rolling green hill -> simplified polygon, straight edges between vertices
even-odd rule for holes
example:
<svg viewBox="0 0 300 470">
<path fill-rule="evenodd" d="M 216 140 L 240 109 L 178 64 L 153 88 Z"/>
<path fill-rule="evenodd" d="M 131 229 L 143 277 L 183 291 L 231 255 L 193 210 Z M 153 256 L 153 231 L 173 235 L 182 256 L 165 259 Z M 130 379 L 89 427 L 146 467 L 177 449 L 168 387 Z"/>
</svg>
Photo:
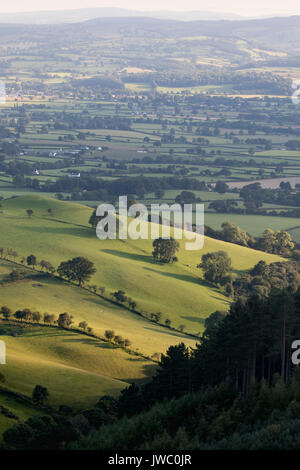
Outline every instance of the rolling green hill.
<svg viewBox="0 0 300 470">
<path fill-rule="evenodd" d="M 32 195 L 5 200 L 2 204 L 0 246 L 17 250 L 19 256 L 26 256 L 32 253 L 39 259 L 49 260 L 56 267 L 60 262 L 75 256 L 85 256 L 94 262 L 97 271 L 90 283 L 105 287 L 108 293 L 121 288 L 138 303 L 138 307 L 149 313 L 158 311 L 163 313 L 162 321 L 169 317 L 175 327 L 184 324 L 187 332 L 196 333 L 203 329 L 204 318 L 217 309 L 227 309 L 229 305 L 228 299 L 201 280 L 201 272 L 196 266 L 205 252 L 224 250 L 228 252 L 236 272 L 248 269 L 262 259 L 268 262 L 279 260 L 279 257 L 206 237 L 204 247 L 201 251 L 186 251 L 182 240 L 178 256 L 179 262 L 172 265 L 159 265 L 152 260 L 152 240 L 110 240 L 100 241 L 96 236 L 95 231 L 88 226 L 88 220 L 92 210 L 77 203 L 63 202 L 40 196 Z M 31 209 L 35 212 L 30 219 L 26 214 L 26 209 Z M 48 215 L 47 208 L 52 208 L 53 215 Z M 96 326 L 90 321 L 92 327 Z"/>
<path fill-rule="evenodd" d="M 29 308 L 33 311 L 52 313 L 57 314 L 67 312 L 73 315 L 75 327 L 81 321 L 87 321 L 96 335 L 103 338 L 106 329 L 113 329 L 115 333 L 130 340 L 132 344 L 131 348 L 145 355 L 150 356 L 156 352 L 161 353 L 165 352 L 169 346 L 183 341 L 189 345 L 193 345 L 195 341 L 185 335 L 158 325 L 136 314 L 130 312 L 89 292 L 63 281 L 53 278 L 44 277 L 36 279 L 35 277 L 16 282 L 0 284 L 0 307 L 7 304 L 13 311 L 23 308 Z M 14 263 L 1 261 L 0 266 L 0 280 L 15 267 Z"/>
<path fill-rule="evenodd" d="M 101 395 L 118 395 L 120 391 L 133 382 L 137 383 L 144 382 L 154 372 L 155 363 L 137 356 L 131 355 L 121 349 L 103 341 L 72 331 L 63 330 L 54 327 L 23 325 L 19 324 L 15 325 L 0 321 L 1 340 L 5 341 L 7 352 L 7 364 L 0 367 L 5 379 L 4 388 L 17 394 L 13 396 L 8 395 L 0 389 L 0 438 L 5 429 L 32 416 L 46 412 L 36 408 L 28 402 L 18 400 L 18 394 L 30 398 L 34 387 L 38 384 L 46 386 L 50 394 L 48 404 L 57 408 L 60 405 L 65 404 L 70 406 L 74 409 L 84 408 L 95 404 Z M 15 417 L 8 416 L 3 412 L 3 407 L 13 413 Z"/>
<path fill-rule="evenodd" d="M 5 341 L 7 350 L 7 365 L 2 368 L 6 379 L 5 386 L 11 390 L 30 397 L 35 384 L 42 384 L 48 388 L 50 395 L 49 403 L 54 406 L 61 404 L 67 404 L 74 407 L 87 406 L 96 402 L 98 397 L 105 394 L 116 395 L 131 382 L 139 382 L 145 380 L 153 371 L 155 364 L 136 356 L 132 356 L 121 349 L 107 343 L 79 333 L 49 327 L 27 326 L 18 329 L 21 335 L 14 337 L 9 334 L 0 336 Z"/>
<path fill-rule="evenodd" d="M 236 272 L 250 268 L 261 259 L 271 262 L 281 258 L 206 237 L 204 248 L 200 251 L 186 251 L 182 240 L 177 264 L 161 266 L 152 260 L 152 240 L 112 240 L 100 241 L 88 224 L 91 209 L 80 204 L 63 202 L 46 197 L 29 195 L 12 198 L 2 202 L 0 244 L 4 249 L 13 248 L 18 254 L 15 262 L 20 263 L 22 258 L 32 253 L 40 260 L 45 258 L 57 267 L 60 262 L 75 256 L 85 256 L 94 261 L 97 271 L 90 283 L 106 287 L 106 295 L 115 290 L 122 289 L 136 301 L 145 314 L 163 312 L 162 321 L 169 317 L 174 327 L 184 324 L 187 332 L 196 333 L 203 330 L 205 318 L 216 309 L 228 309 L 229 300 L 219 292 L 201 280 L 201 271 L 195 267 L 200 261 L 203 253 L 223 249 L 230 255 Z M 49 404 L 55 407 L 65 403 L 75 409 L 93 405 L 102 394 L 116 395 L 131 382 L 144 382 L 155 370 L 155 362 L 129 353 L 106 342 L 80 333 L 47 326 L 19 325 L 12 327 L 3 320 L 0 324 L 1 336 L 7 347 L 7 364 L 2 368 L 6 379 L 5 387 L 14 392 L 30 397 L 35 384 L 40 384 L 47 387 L 50 393 Z M 131 341 L 130 349 L 149 357 L 155 353 L 165 352 L 168 347 L 183 341 L 191 347 L 195 344 L 193 338 L 150 321 L 84 289 L 57 278 L 40 274 L 26 266 L 26 278 L 12 282 L 6 282 L 5 277 L 18 265 L 4 258 L 0 262 L 0 306 L 7 305 L 14 311 L 23 308 L 57 314 L 68 311 L 73 317 L 75 326 L 84 319 L 98 336 L 104 338 L 105 330 L 110 329 Z M 25 404 L 0 392 L 0 404 L 11 411 L 22 421 L 40 412 L 29 404 Z M 17 421 L 0 413 L 0 434 Z M 27 217 L 26 209 L 33 209 L 33 217 Z M 11 328 L 18 331 L 17 335 L 12 334 Z M 52 208 L 52 216 L 47 212 Z"/>
</svg>

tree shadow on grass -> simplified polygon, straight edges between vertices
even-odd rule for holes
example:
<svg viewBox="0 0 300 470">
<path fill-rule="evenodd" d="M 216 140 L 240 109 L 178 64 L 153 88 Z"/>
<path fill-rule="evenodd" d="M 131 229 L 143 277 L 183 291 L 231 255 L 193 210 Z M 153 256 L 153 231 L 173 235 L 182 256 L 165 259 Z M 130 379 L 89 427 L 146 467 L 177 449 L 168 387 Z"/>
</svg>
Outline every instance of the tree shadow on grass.
<svg viewBox="0 0 300 470">
<path fill-rule="evenodd" d="M 122 353 L 127 354 L 123 349 L 109 343 L 103 342 L 99 340 L 87 337 L 83 338 L 84 337 L 78 338 L 79 337 L 70 339 L 64 338 L 61 343 L 78 343 L 82 345 L 92 346 L 100 349 L 113 350 L 118 350 Z M 142 378 L 130 377 L 122 378 L 124 377 L 116 377 L 112 376 L 111 378 L 129 383 L 141 384 L 149 380 L 153 375 L 157 366 L 155 363 L 144 363 L 141 367 L 141 372 L 146 376 Z M 141 362 L 145 362 L 148 360 L 138 356 L 127 356 L 126 361 L 137 363 Z"/>
<path fill-rule="evenodd" d="M 158 365 L 154 363 L 155 364 L 147 363 L 149 364 L 144 364 L 141 369 L 141 372 L 146 376 L 143 378 L 132 378 L 124 379 L 128 382 L 131 383 L 135 383 L 138 385 L 140 385 L 146 382 L 150 382 L 149 381 L 153 376 L 157 369 Z"/>
<path fill-rule="evenodd" d="M 209 296 L 213 299 L 215 299 L 215 300 L 224 302 L 229 305 L 231 304 L 231 301 L 225 297 L 221 298 L 214 295 Z"/>
<path fill-rule="evenodd" d="M 128 354 L 121 348 L 117 347 L 117 346 L 100 340 L 100 339 L 85 337 L 84 336 L 78 337 L 75 332 L 65 330 L 61 330 L 57 333 L 56 331 L 44 333 L 41 335 L 49 337 L 63 336 L 59 342 L 59 345 L 68 344 L 72 347 L 73 344 L 76 348 L 76 344 L 81 345 L 98 348 L 101 355 L 100 350 L 118 350 L 125 355 Z M 155 363 L 145 363 L 148 360 L 137 356 L 128 356 L 125 360 L 136 363 L 140 362 L 144 362 L 140 367 L 142 374 L 146 377 L 123 377 L 104 375 L 100 373 L 99 376 L 107 377 L 113 379 L 124 382 L 129 384 L 134 383 L 140 385 L 148 381 L 153 375 L 157 366 Z M 42 336 L 36 332 L 36 334 L 28 334 L 28 336 Z M 84 371 L 89 372 L 89 368 L 79 367 Z M 77 335 L 81 333 L 78 332 Z M 90 371 L 93 373 L 95 371 Z"/>
<path fill-rule="evenodd" d="M 168 272 L 158 271 L 151 268 L 145 267 L 143 268 L 146 270 L 151 271 L 164 276 L 170 277 L 174 279 L 191 283 L 196 284 L 199 286 L 209 288 L 210 292 L 210 297 L 216 300 L 221 301 L 221 300 L 226 301 L 226 303 L 230 304 L 230 300 L 219 298 L 216 294 L 220 294 L 221 297 L 222 293 L 218 291 L 218 289 L 209 283 L 204 280 L 200 278 L 195 277 L 191 275 L 184 274 L 180 274 Z M 211 295 L 214 294 L 216 295 Z"/>
<path fill-rule="evenodd" d="M 24 230 L 26 230 L 32 233 L 33 232 L 43 234 L 52 234 L 66 236 L 71 236 L 83 238 L 94 238 L 96 239 L 95 235 L 91 233 L 90 229 L 84 227 L 80 228 L 76 226 L 50 227 L 52 226 L 35 226 L 30 224 L 21 228 Z"/>
<path fill-rule="evenodd" d="M 187 320 L 191 322 L 195 322 L 199 323 L 203 325 L 205 324 L 205 319 L 199 317 L 185 316 L 181 316 L 182 319 Z"/>
<path fill-rule="evenodd" d="M 81 337 L 77 337 L 73 336 L 72 338 L 64 338 L 62 339 L 62 343 L 69 343 L 73 344 L 77 343 L 83 345 L 96 347 L 102 349 L 114 350 L 119 349 L 117 346 L 107 342 L 105 342 L 100 339 L 95 338 L 91 338 L 87 336 L 84 336 L 79 332 L 76 333 L 79 335 L 81 334 Z M 75 332 L 74 335 L 76 334 Z"/>
<path fill-rule="evenodd" d="M 152 257 L 149 255 L 140 255 L 138 254 L 125 252 L 117 250 L 109 249 L 103 249 L 102 252 L 115 256 L 120 257 L 134 261 L 142 262 L 152 264 L 156 264 Z"/>
<path fill-rule="evenodd" d="M 165 272 L 153 269 L 152 268 L 144 267 L 145 270 L 151 271 L 155 273 L 175 279 L 182 281 L 193 283 L 198 285 L 201 284 L 199 279 L 191 275 L 185 274 L 180 274 L 168 272 Z"/>
<path fill-rule="evenodd" d="M 154 364 L 149 363 L 144 365 L 140 368 L 141 372 L 146 376 L 142 378 L 140 377 L 126 377 L 128 378 L 111 377 L 117 380 L 125 382 L 129 384 L 133 384 L 142 385 L 150 381 L 154 374 L 158 366 L 157 364 L 153 363 Z"/>
<path fill-rule="evenodd" d="M 120 305 L 118 305 L 112 301 L 107 300 L 103 298 L 97 294 L 97 295 L 90 293 L 90 295 L 84 296 L 82 297 L 82 301 L 85 301 L 89 303 L 95 304 L 100 309 L 98 312 L 94 312 L 100 315 L 103 311 L 103 309 L 108 310 L 114 310 L 118 312 L 123 311 L 121 312 L 126 312 L 134 314 L 132 315 L 137 315 L 132 312 L 126 309 L 126 310 Z"/>
<path fill-rule="evenodd" d="M 65 336 L 63 337 L 69 336 L 70 340 L 66 338 L 62 338 L 62 341 L 71 341 L 74 340 L 76 333 L 79 334 L 81 333 L 69 330 L 51 326 L 46 324 L 42 326 L 33 324 L 28 328 L 26 328 L 24 332 L 24 336 L 28 337 L 32 337 L 32 338 L 41 336 L 49 338 L 60 337 Z"/>
<path fill-rule="evenodd" d="M 183 333 L 181 333 L 171 329 L 169 330 L 166 328 L 162 327 L 159 330 L 149 326 L 144 328 L 147 330 L 155 331 L 156 333 L 160 333 L 174 337 L 175 337 L 179 338 L 183 340 L 190 339 Z M 182 318 L 184 318 L 183 316 Z"/>
</svg>

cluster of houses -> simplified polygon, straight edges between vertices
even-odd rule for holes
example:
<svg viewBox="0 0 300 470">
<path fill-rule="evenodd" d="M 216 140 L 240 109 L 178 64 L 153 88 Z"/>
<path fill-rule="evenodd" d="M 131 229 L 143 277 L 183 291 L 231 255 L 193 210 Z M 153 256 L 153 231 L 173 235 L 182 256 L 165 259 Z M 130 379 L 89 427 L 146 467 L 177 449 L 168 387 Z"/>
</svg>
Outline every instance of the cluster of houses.
<svg viewBox="0 0 300 470">
<path fill-rule="evenodd" d="M 87 150 L 89 148 L 87 147 L 81 147 L 77 149 L 67 150 L 60 149 L 58 150 L 41 149 L 37 150 L 28 149 L 24 149 L 21 154 L 24 155 L 40 156 L 51 157 L 72 157 L 80 155 L 83 150 Z M 77 171 L 76 171 L 69 174 L 67 175 L 71 178 L 79 178 L 81 177 L 81 173 Z M 41 172 L 37 169 L 36 169 L 31 173 L 35 176 L 39 176 Z"/>
<path fill-rule="evenodd" d="M 42 156 L 47 157 L 75 157 L 80 155 L 84 151 L 90 148 L 85 146 L 80 146 L 79 148 L 67 150 L 61 148 L 57 150 L 45 149 L 23 149 L 20 155 Z M 78 171 L 74 171 L 70 173 L 69 172 L 68 177 L 71 178 L 80 178 L 82 174 Z M 35 176 L 39 176 L 40 172 L 37 168 L 31 173 Z M 102 150 L 102 147 L 98 147 L 98 150 Z"/>
<path fill-rule="evenodd" d="M 67 175 L 71 178 L 79 178 L 81 177 L 81 173 L 79 171 L 75 171 L 75 172 L 70 173 Z M 33 175 L 38 176 L 40 175 L 40 171 L 37 169 L 35 169 L 32 173 Z"/>
<path fill-rule="evenodd" d="M 69 149 L 63 149 L 61 148 L 57 150 L 49 149 L 24 149 L 21 154 L 24 155 L 40 156 L 45 157 L 70 157 L 79 156 L 83 152 L 90 149 L 88 148 L 90 147 L 82 146 L 81 147 Z"/>
</svg>

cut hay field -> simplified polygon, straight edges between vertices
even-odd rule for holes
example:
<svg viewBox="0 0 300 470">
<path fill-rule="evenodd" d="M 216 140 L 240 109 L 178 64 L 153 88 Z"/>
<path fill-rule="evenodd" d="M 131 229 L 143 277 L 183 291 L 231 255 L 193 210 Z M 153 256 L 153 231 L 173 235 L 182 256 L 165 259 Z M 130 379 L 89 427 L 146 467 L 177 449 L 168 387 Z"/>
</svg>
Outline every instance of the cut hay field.
<svg viewBox="0 0 300 470">
<path fill-rule="evenodd" d="M 238 188 L 240 189 L 249 184 L 260 183 L 262 188 L 266 188 L 273 189 L 278 188 L 281 182 L 289 182 L 293 188 L 295 185 L 300 183 L 300 176 L 292 176 L 290 177 L 271 178 L 267 179 L 261 179 L 249 181 L 243 181 L 229 182 L 227 183 L 230 188 Z"/>
<path fill-rule="evenodd" d="M 261 259 L 271 262 L 281 259 L 279 257 L 220 241 L 206 238 L 202 251 L 186 251 L 182 240 L 178 256 L 179 262 L 172 265 L 159 265 L 152 260 L 152 240 L 109 240 L 101 241 L 96 238 L 95 231 L 88 226 L 91 209 L 80 204 L 64 202 L 40 196 L 31 195 L 2 201 L 0 246 L 16 249 L 20 257 L 34 253 L 39 260 L 47 259 L 56 267 L 60 262 L 75 256 L 85 256 L 94 262 L 97 271 L 90 283 L 105 287 L 108 293 L 121 288 L 138 303 L 138 307 L 149 313 L 162 312 L 162 320 L 169 318 L 175 328 L 184 323 L 187 332 L 196 333 L 203 330 L 204 319 L 217 309 L 227 310 L 230 302 L 217 290 L 201 281 L 201 271 L 196 267 L 205 252 L 224 250 L 229 254 L 236 272 L 249 269 Z M 35 212 L 29 219 L 25 211 L 30 208 Z M 47 212 L 48 207 L 52 209 L 53 215 L 49 216 Z M 92 327 L 98 326 L 90 322 Z"/>
</svg>

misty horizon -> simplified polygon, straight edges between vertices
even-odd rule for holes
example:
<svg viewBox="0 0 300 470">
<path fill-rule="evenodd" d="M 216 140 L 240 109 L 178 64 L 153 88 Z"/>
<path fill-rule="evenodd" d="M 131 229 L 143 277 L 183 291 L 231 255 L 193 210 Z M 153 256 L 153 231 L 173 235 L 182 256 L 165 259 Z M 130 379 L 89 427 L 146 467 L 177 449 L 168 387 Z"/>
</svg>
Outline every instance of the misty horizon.
<svg viewBox="0 0 300 470">
<path fill-rule="evenodd" d="M 162 8 L 161 2 L 153 1 L 150 9 L 145 2 L 138 2 L 134 0 L 129 0 L 114 2 L 101 2 L 101 6 L 97 5 L 98 2 L 90 2 L 82 9 L 82 3 L 76 0 L 73 1 L 65 0 L 61 2 L 53 2 L 46 2 L 45 6 L 41 7 L 40 3 L 34 0 L 26 2 L 26 7 L 23 2 L 13 1 L 8 5 L 4 5 L 0 6 L 0 14 L 9 16 L 18 15 L 47 14 L 62 13 L 98 10 L 101 12 L 108 11 L 108 15 L 118 11 L 124 15 L 128 12 L 129 16 L 144 13 L 148 16 L 152 14 L 156 16 L 170 14 L 179 15 L 180 13 L 187 14 L 196 13 L 206 15 L 214 15 L 230 17 L 230 15 L 243 18 L 252 18 L 276 16 L 291 16 L 300 15 L 300 9 L 297 2 L 293 0 L 287 1 L 285 9 L 280 8 L 279 2 L 270 2 L 269 0 L 262 2 L 252 2 L 252 6 L 246 10 L 240 6 L 239 2 L 233 0 L 227 3 L 227 7 L 223 7 L 222 2 L 218 0 L 212 3 L 209 8 L 201 8 L 201 5 L 193 0 L 187 2 L 183 9 L 181 3 L 165 1 Z M 278 8 L 275 7 L 278 3 Z"/>
</svg>

